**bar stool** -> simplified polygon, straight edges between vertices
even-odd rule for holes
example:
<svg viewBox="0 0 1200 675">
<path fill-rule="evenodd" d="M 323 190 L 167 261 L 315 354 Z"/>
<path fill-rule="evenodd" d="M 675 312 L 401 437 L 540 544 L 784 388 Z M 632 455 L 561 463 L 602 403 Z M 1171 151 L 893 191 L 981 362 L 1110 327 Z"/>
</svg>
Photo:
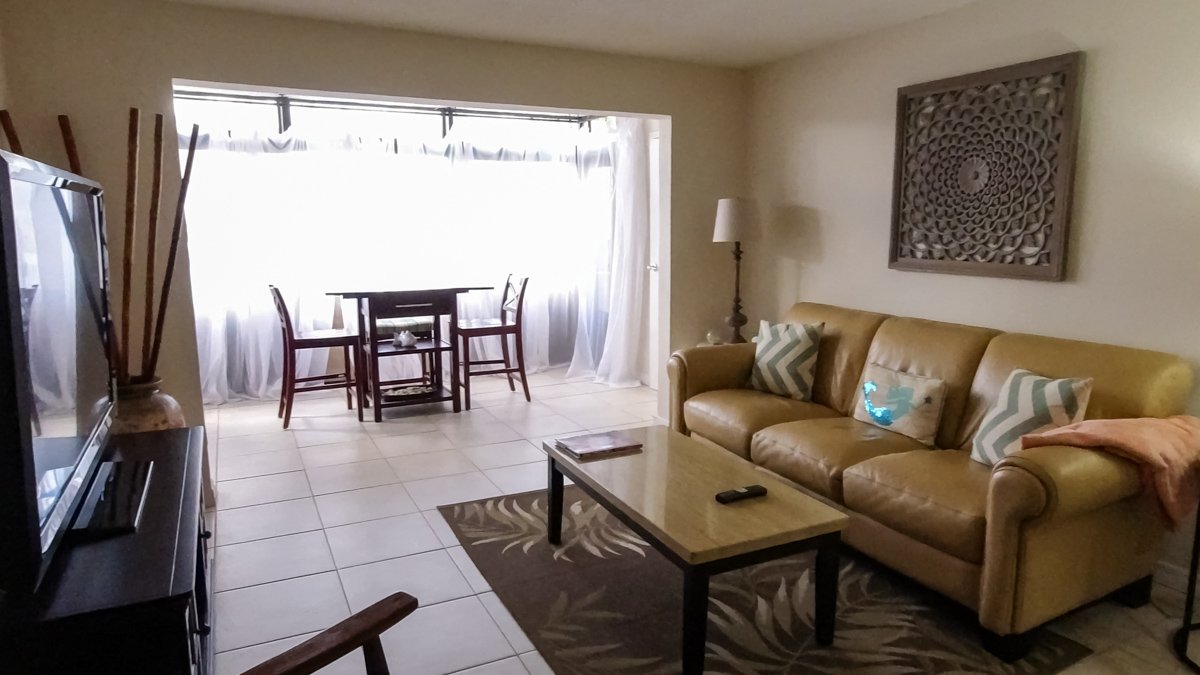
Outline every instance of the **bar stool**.
<svg viewBox="0 0 1200 675">
<path fill-rule="evenodd" d="M 270 290 L 281 326 L 283 337 L 284 356 L 283 383 L 278 414 L 283 420 L 283 428 L 288 429 L 294 400 L 296 393 L 345 388 L 348 409 L 353 409 L 352 392 L 356 384 L 352 374 L 350 350 L 357 345 L 357 335 L 340 329 L 319 330 L 296 336 L 289 312 L 281 294 L 275 286 L 271 285 Z M 299 350 L 342 347 L 345 371 L 341 373 L 331 373 L 301 378 L 296 378 L 296 355 Z M 322 384 L 297 387 L 297 383 L 322 381 Z"/>
<path fill-rule="evenodd" d="M 459 322 L 456 328 L 461 342 L 461 362 L 456 367 L 462 366 L 463 377 L 460 385 L 463 389 L 464 397 L 463 402 L 465 409 L 470 410 L 470 380 L 472 376 L 492 374 L 506 374 L 511 392 L 515 390 L 513 374 L 519 374 L 526 400 L 531 401 L 524 363 L 522 332 L 523 302 L 529 277 L 515 277 L 510 274 L 507 279 L 502 299 L 499 318 Z M 503 359 L 472 360 L 470 356 L 470 338 L 498 336 L 501 341 Z M 502 368 L 472 371 L 471 366 L 502 364 Z M 516 364 L 512 363 L 508 341 L 513 335 Z"/>
</svg>

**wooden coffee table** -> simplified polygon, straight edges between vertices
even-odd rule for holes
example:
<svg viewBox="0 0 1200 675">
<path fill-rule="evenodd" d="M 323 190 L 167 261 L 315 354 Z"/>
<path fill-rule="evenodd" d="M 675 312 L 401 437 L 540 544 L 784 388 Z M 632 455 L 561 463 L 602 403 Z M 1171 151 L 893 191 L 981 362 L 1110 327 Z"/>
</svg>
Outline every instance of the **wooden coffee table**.
<svg viewBox="0 0 1200 675">
<path fill-rule="evenodd" d="M 832 644 L 835 622 L 840 534 L 849 521 L 847 515 L 807 495 L 730 452 L 709 446 L 660 425 L 623 431 L 644 444 L 641 453 L 585 462 L 574 460 L 547 441 L 542 445 L 549 458 L 549 542 L 560 545 L 564 475 L 679 567 L 683 571 L 682 646 L 683 673 L 702 673 L 705 656 L 709 578 L 713 575 L 810 550 L 817 550 L 815 581 L 816 639 L 822 646 Z M 724 505 L 714 501 L 717 492 L 759 483 L 768 489 L 767 496 Z"/>
</svg>

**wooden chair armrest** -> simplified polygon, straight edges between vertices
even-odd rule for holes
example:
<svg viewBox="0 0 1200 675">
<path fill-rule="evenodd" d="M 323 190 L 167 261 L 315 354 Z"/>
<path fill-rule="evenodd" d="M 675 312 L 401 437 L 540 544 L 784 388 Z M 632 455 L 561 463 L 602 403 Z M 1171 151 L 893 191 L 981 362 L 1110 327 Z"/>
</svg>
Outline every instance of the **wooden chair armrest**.
<svg viewBox="0 0 1200 675">
<path fill-rule="evenodd" d="M 306 641 L 270 659 L 247 671 L 242 675 L 308 675 L 330 664 L 349 653 L 361 647 L 368 649 L 368 662 L 372 658 L 371 649 L 377 650 L 376 658 L 382 659 L 379 635 L 416 610 L 418 606 L 417 599 L 403 592 L 397 592 L 338 623 Z"/>
</svg>

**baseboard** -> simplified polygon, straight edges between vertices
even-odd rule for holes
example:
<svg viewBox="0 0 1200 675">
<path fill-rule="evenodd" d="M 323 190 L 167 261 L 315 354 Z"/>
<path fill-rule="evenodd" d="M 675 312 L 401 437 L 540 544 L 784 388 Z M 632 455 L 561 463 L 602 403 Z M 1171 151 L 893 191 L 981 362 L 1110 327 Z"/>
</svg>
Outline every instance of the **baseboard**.
<svg viewBox="0 0 1200 675">
<path fill-rule="evenodd" d="M 1160 560 L 1155 565 L 1155 582 L 1165 587 L 1182 593 L 1186 592 L 1188 576 L 1188 570 L 1180 566 L 1170 562 Z"/>
</svg>

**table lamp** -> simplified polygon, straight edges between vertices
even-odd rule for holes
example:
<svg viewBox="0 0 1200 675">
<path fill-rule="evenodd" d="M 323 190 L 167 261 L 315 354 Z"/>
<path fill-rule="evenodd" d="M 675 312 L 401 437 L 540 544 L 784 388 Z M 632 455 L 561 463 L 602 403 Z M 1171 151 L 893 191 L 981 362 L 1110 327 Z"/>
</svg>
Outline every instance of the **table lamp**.
<svg viewBox="0 0 1200 675">
<path fill-rule="evenodd" d="M 753 202 L 738 198 L 721 198 L 718 202 L 713 237 L 713 243 L 734 243 L 733 254 L 735 262 L 735 289 L 732 314 L 725 319 L 732 330 L 731 343 L 746 343 L 740 331 L 747 322 L 747 318 L 741 313 L 740 282 L 740 263 L 742 255 L 741 241 L 755 241 L 758 237 L 758 225 Z"/>
</svg>

